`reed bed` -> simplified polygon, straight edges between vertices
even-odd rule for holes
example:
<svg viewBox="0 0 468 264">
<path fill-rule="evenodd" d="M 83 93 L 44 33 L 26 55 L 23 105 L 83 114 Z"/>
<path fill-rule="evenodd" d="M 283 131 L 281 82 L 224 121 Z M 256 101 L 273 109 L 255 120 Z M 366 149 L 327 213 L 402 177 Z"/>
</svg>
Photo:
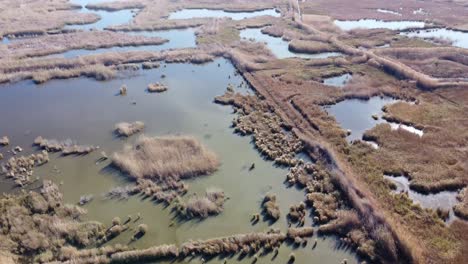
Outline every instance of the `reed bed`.
<svg viewBox="0 0 468 264">
<path fill-rule="evenodd" d="M 176 136 L 156 137 L 140 136 L 134 146 L 126 145 L 122 151 L 114 153 L 112 160 L 114 165 L 134 178 L 163 179 L 173 178 L 174 179 L 184 179 L 212 173 L 216 170 L 219 165 L 219 161 L 215 153 L 205 147 L 195 138 L 188 136 Z"/>
</svg>

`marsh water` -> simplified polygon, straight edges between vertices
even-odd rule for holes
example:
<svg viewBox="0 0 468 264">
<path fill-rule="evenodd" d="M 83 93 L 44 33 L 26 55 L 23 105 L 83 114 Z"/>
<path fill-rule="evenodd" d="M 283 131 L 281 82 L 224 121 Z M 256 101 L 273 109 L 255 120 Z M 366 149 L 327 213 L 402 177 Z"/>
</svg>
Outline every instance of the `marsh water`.
<svg viewBox="0 0 468 264">
<path fill-rule="evenodd" d="M 228 61 L 220 59 L 206 65 L 168 64 L 157 69 L 122 74 L 119 78 L 104 82 L 83 78 L 67 80 L 54 80 L 38 86 L 29 81 L 0 86 L 0 112 L 2 112 L 1 133 L 10 136 L 11 147 L 18 145 L 25 149 L 21 155 L 33 153 L 32 141 L 39 135 L 51 139 L 71 139 L 80 144 L 98 145 L 101 149 L 85 156 L 61 156 L 53 153 L 49 163 L 35 170 L 35 175 L 43 179 L 51 179 L 60 184 L 66 203 L 77 203 L 82 195 L 93 194 L 95 199 L 84 207 L 89 211 L 85 219 L 96 220 L 109 224 L 115 215 L 125 220 L 128 215 L 141 214 L 142 220 L 138 223 L 146 223 L 149 227 L 148 233 L 140 240 L 130 245 L 140 248 L 167 243 L 179 244 L 190 239 L 202 239 L 256 231 L 265 231 L 270 227 L 266 221 L 251 226 L 250 215 L 260 212 L 260 202 L 266 193 L 271 192 L 277 194 L 283 218 L 272 226 L 285 231 L 287 227 L 285 216 L 290 206 L 304 200 L 304 193 L 293 188 L 288 188 L 283 184 L 287 171 L 262 158 L 251 143 L 251 138 L 235 135 L 230 125 L 234 116 L 230 107 L 214 104 L 212 98 L 223 93 L 229 83 L 236 87 L 243 81 L 242 77 L 233 75 L 235 69 Z M 109 166 L 109 161 L 96 164 L 102 150 L 110 154 L 135 140 L 138 135 L 125 140 L 114 137 L 113 130 L 114 124 L 123 121 L 131 121 L 142 120 L 146 125 L 144 133 L 151 136 L 174 134 L 193 135 L 219 155 L 222 165 L 214 174 L 189 181 L 189 194 L 197 193 L 201 194 L 209 187 L 221 187 L 230 199 L 225 203 L 224 210 L 220 215 L 201 221 L 176 222 L 169 208 L 135 196 L 127 200 L 105 200 L 102 195 L 114 187 L 128 184 L 126 177 Z M 333 237 L 321 238 L 317 247 L 312 249 L 312 243 L 294 250 L 297 263 L 305 263 L 314 259 L 326 263 L 338 263 L 346 257 L 351 264 L 357 261 L 353 253 L 341 248 Z M 159 94 L 146 93 L 146 85 L 153 82 L 163 82 L 170 88 L 167 92 Z M 274 263 L 286 263 L 293 248 L 284 245 Z M 127 231 L 110 243 L 127 243 L 134 231 Z M 118 90 L 125 83 L 128 88 L 128 96 L 117 96 Z M 2 183 L 0 192 L 15 191 Z M 271 255 L 260 257 L 259 262 L 270 262 Z M 9 157 L 8 149 L 3 147 L 0 151 Z M 252 259 L 246 258 L 238 263 L 251 263 Z M 255 162 L 255 169 L 249 172 L 248 167 Z M 307 216 L 306 225 L 311 225 L 311 218 Z M 168 76 L 161 80 L 162 73 Z M 174 220 L 176 225 L 170 226 Z"/>
<path fill-rule="evenodd" d="M 349 140 L 354 140 L 361 139 L 365 131 L 371 129 L 376 125 L 386 121 L 381 119 L 382 111 L 382 107 L 387 104 L 395 103 L 397 100 L 385 97 L 373 97 L 368 100 L 354 99 L 346 100 L 333 105 L 325 106 L 326 111 L 330 114 L 334 116 L 342 128 L 351 130 L 351 135 L 347 136 Z M 371 115 L 376 115 L 380 118 L 376 120 Z"/>
<path fill-rule="evenodd" d="M 371 19 L 362 19 L 358 20 L 335 20 L 333 23 L 343 30 L 350 30 L 359 28 L 370 29 L 375 29 L 379 28 L 395 30 L 401 30 L 411 28 L 422 28 L 425 26 L 425 22 L 419 21 L 387 21 Z"/>
<path fill-rule="evenodd" d="M 419 30 L 415 31 L 405 32 L 400 33 L 409 37 L 428 38 L 436 38 L 445 39 L 451 41 L 453 46 L 464 48 L 468 48 L 468 32 L 457 31 L 449 29 L 443 28 L 437 28 L 435 29 Z"/>
<path fill-rule="evenodd" d="M 252 18 L 252 17 L 268 15 L 271 16 L 278 17 L 281 15 L 274 9 L 267 9 L 258 11 L 246 12 L 229 12 L 221 10 L 205 9 L 183 9 L 170 13 L 168 19 L 183 19 L 200 18 L 204 18 L 208 17 L 213 18 L 217 18 L 228 17 L 234 20 L 241 20 L 247 18 Z"/>
<path fill-rule="evenodd" d="M 282 39 L 282 38 L 270 36 L 261 32 L 262 28 L 248 28 L 240 31 L 240 35 L 241 39 L 248 40 L 253 40 L 257 42 L 264 42 L 267 46 L 277 58 L 281 59 L 286 58 L 297 57 L 309 59 L 318 58 L 325 58 L 343 55 L 338 52 L 329 52 L 313 54 L 297 53 L 289 51 L 289 42 Z"/>
<path fill-rule="evenodd" d="M 403 176 L 387 176 L 386 174 L 385 178 L 395 183 L 397 187 L 394 193 L 408 192 L 408 197 L 416 203 L 420 204 L 424 208 L 430 208 L 435 210 L 439 208 L 449 211 L 449 218 L 447 222 L 453 221 L 456 217 L 453 211 L 453 207 L 459 202 L 456 197 L 459 192 L 453 191 L 444 191 L 436 193 L 428 194 L 423 194 L 410 189 L 410 183 L 407 177 Z"/>
</svg>

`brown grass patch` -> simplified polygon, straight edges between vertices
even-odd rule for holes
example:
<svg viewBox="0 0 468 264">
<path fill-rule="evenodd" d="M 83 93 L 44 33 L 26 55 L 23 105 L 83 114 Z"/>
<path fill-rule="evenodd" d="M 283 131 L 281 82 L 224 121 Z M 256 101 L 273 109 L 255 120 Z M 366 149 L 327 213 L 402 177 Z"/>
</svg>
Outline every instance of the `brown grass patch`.
<svg viewBox="0 0 468 264">
<path fill-rule="evenodd" d="M 160 93 L 164 92 L 168 90 L 168 87 L 166 85 L 159 83 L 150 83 L 147 88 L 149 92 L 154 93 Z"/>
<path fill-rule="evenodd" d="M 128 137 L 132 135 L 142 131 L 143 130 L 145 126 L 143 122 L 141 121 L 136 121 L 132 123 L 125 122 L 121 122 L 115 125 L 115 131 L 117 135 L 122 136 Z"/>
<path fill-rule="evenodd" d="M 136 142 L 134 146 L 126 145 L 122 151 L 115 153 L 112 157 L 113 164 L 134 178 L 145 178 L 154 179 L 171 178 L 178 179 L 189 178 L 214 172 L 219 167 L 219 161 L 215 153 L 209 150 L 193 137 L 185 136 L 149 137 L 147 136 L 141 136 Z"/>
<path fill-rule="evenodd" d="M 224 192 L 220 189 L 216 188 L 211 188 L 206 191 L 205 196 L 194 196 L 190 198 L 187 202 L 179 201 L 175 208 L 178 214 L 189 219 L 197 217 L 200 218 L 206 218 L 211 215 L 217 215 L 223 211 L 223 207 L 225 200 L 225 196 Z"/>
</svg>

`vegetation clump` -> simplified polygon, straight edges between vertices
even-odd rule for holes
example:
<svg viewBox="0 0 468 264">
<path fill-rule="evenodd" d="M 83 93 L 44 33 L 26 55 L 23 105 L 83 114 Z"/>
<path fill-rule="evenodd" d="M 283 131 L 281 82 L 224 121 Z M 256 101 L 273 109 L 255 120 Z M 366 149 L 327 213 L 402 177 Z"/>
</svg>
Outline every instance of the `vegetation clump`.
<svg viewBox="0 0 468 264">
<path fill-rule="evenodd" d="M 140 224 L 139 226 L 138 224 L 137 230 L 134 234 L 132 238 L 132 240 L 137 240 L 144 236 L 148 230 L 148 226 L 145 224 Z"/>
<path fill-rule="evenodd" d="M 125 122 L 121 122 L 115 125 L 115 133 L 119 136 L 129 137 L 130 136 L 137 133 L 142 131 L 143 130 L 145 126 L 143 122 L 141 121 L 136 121 L 132 123 Z"/>
<path fill-rule="evenodd" d="M 17 194 L 5 195 L 0 198 L 0 227 L 3 231 L 0 235 L 0 255 L 5 251 L 11 253 L 21 263 L 31 263 L 47 256 L 47 261 L 51 261 L 58 258 L 62 249 L 66 247 L 77 248 L 82 248 L 94 245 L 104 236 L 104 226 L 96 222 L 82 222 L 78 219 L 85 211 L 79 207 L 63 204 L 62 195 L 59 191 L 57 186 L 50 181 L 44 181 L 39 192 L 30 191 Z"/>
<path fill-rule="evenodd" d="M 272 194 L 267 194 L 264 198 L 262 204 L 263 209 L 263 213 L 270 219 L 274 221 L 277 221 L 280 217 L 281 213 L 278 205 L 276 195 Z"/>
<path fill-rule="evenodd" d="M 89 203 L 90 202 L 94 199 L 94 196 L 91 194 L 87 194 L 89 195 L 84 195 L 80 197 L 80 199 L 78 203 L 81 207 L 82 206 Z"/>
<path fill-rule="evenodd" d="M 160 66 L 161 65 L 157 62 L 145 62 L 142 64 L 142 68 L 144 69 L 148 69 L 159 68 Z"/>
<path fill-rule="evenodd" d="M 10 144 L 10 141 L 8 137 L 6 136 L 4 136 L 0 138 L 0 146 L 6 146 Z"/>
<path fill-rule="evenodd" d="M 270 108 L 266 102 L 259 101 L 253 96 L 244 96 L 235 92 L 229 88 L 224 95 L 215 97 L 215 102 L 221 104 L 228 104 L 233 106 L 238 116 L 234 119 L 232 123 L 235 132 L 244 135 L 252 135 L 254 144 L 261 153 L 269 159 L 274 161 L 279 165 L 295 165 L 298 161 L 294 155 L 303 149 L 303 144 L 297 137 L 289 135 L 283 131 L 287 126 L 275 112 Z"/>
<path fill-rule="evenodd" d="M 453 207 L 453 209 L 455 213 L 457 216 L 466 220 L 468 220 L 468 187 L 465 187 L 457 196 L 457 198 L 460 202 Z"/>
<path fill-rule="evenodd" d="M 183 136 L 154 137 L 140 136 L 133 146 L 126 145 L 122 151 L 114 153 L 112 157 L 112 162 L 114 166 L 126 173 L 132 178 L 136 180 L 136 184 L 132 186 L 119 187 L 110 191 L 106 196 L 111 198 L 126 199 L 128 196 L 140 193 L 147 197 L 151 198 L 158 202 L 162 202 L 169 204 L 177 198 L 187 193 L 188 187 L 183 180 L 190 178 L 212 173 L 219 167 L 219 161 L 215 153 L 209 150 L 193 137 Z M 208 190 L 205 197 L 192 198 L 187 204 L 184 203 L 183 215 L 202 217 L 206 217 L 207 214 L 221 213 L 224 195 L 223 191 Z"/>
<path fill-rule="evenodd" d="M 150 83 L 147 88 L 149 93 L 160 93 L 164 92 L 168 90 L 168 87 L 165 85 L 161 83 Z"/>
<path fill-rule="evenodd" d="M 301 202 L 300 204 L 296 205 L 292 205 L 288 214 L 288 219 L 293 222 L 299 222 L 301 226 L 304 224 L 306 212 L 306 207 L 305 203 Z"/>
<path fill-rule="evenodd" d="M 12 178 L 17 186 L 21 187 L 28 184 L 32 182 L 31 178 L 33 174 L 33 168 L 37 166 L 41 166 L 49 161 L 49 157 L 48 152 L 44 150 L 40 153 L 27 156 L 12 157 L 4 164 L 2 164 L 0 173 L 5 175 L 8 178 Z"/>
<path fill-rule="evenodd" d="M 179 201 L 176 206 L 175 209 L 178 214 L 189 219 L 197 217 L 198 218 L 206 218 L 211 215 L 215 215 L 220 213 L 223 211 L 223 207 L 225 200 L 225 196 L 224 191 L 216 188 L 212 188 L 207 190 L 204 196 L 194 196 L 190 198 L 187 202 Z"/>
<path fill-rule="evenodd" d="M 65 141 L 60 141 L 53 139 L 45 139 L 40 136 L 34 140 L 34 145 L 35 145 L 49 152 L 62 152 L 63 155 L 73 155 L 71 154 L 80 155 L 85 155 L 90 153 L 99 148 L 95 146 L 79 145 L 75 143 L 70 139 L 64 140 Z"/>
<path fill-rule="evenodd" d="M 145 136 L 141 136 L 133 146 L 127 145 L 122 151 L 114 153 L 112 157 L 112 161 L 114 165 L 134 178 L 144 178 L 165 181 L 171 179 L 176 180 L 194 177 L 214 172 L 219 165 L 219 161 L 215 153 L 209 150 L 193 137 L 185 136 L 149 137 Z"/>
<path fill-rule="evenodd" d="M 119 93 L 122 97 L 123 96 L 127 95 L 127 87 L 126 85 L 122 85 L 119 91 Z"/>
</svg>

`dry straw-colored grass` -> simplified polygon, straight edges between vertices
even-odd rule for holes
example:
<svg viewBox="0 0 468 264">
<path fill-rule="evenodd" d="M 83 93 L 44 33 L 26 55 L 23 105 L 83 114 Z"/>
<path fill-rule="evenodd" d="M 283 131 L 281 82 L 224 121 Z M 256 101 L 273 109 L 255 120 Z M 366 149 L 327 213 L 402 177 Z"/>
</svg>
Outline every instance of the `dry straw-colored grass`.
<svg viewBox="0 0 468 264">
<path fill-rule="evenodd" d="M 142 131 L 143 130 L 145 126 L 143 122 L 141 121 L 136 121 L 132 123 L 125 122 L 121 122 L 115 125 L 115 131 L 117 135 L 122 136 L 128 137 L 132 135 Z"/>
<path fill-rule="evenodd" d="M 468 220 L 468 187 L 466 187 L 458 194 L 457 198 L 460 202 L 456 205 L 453 208 L 456 215 L 464 219 Z"/>
<path fill-rule="evenodd" d="M 4 136 L 0 138 L 0 146 L 5 146 L 9 145 L 10 141 L 8 137 L 6 136 Z"/>
<path fill-rule="evenodd" d="M 178 179 L 189 178 L 214 172 L 219 167 L 219 161 L 215 153 L 208 149 L 193 137 L 187 136 L 175 136 L 155 137 L 141 136 L 136 142 L 134 146 L 126 145 L 123 150 L 114 154 L 112 160 L 114 165 L 134 178 L 147 178 L 157 180 L 168 178 Z"/>
<path fill-rule="evenodd" d="M 263 211 L 266 216 L 271 219 L 275 221 L 279 219 L 281 215 L 280 209 L 278 203 L 277 205 L 277 200 L 276 195 L 272 194 L 267 194 L 264 198 L 262 204 Z"/>
<path fill-rule="evenodd" d="M 159 93 L 164 92 L 168 90 L 168 87 L 166 85 L 159 83 L 150 83 L 147 88 L 148 90 L 148 92 L 155 93 Z"/>
<path fill-rule="evenodd" d="M 63 155 L 72 155 L 70 154 L 83 155 L 88 154 L 99 148 L 95 146 L 79 145 L 75 143 L 70 139 L 65 140 L 61 141 L 53 139 L 46 139 L 39 136 L 34 140 L 34 144 L 44 150 L 51 152 L 62 152 Z"/>
<path fill-rule="evenodd" d="M 176 207 L 177 213 L 182 216 L 189 218 L 197 217 L 202 218 L 206 218 L 211 215 L 217 215 L 223 211 L 223 207 L 225 200 L 225 196 L 224 192 L 220 189 L 215 188 L 211 188 L 206 191 L 205 196 L 193 196 L 186 202 L 188 203 L 180 202 Z"/>
</svg>

